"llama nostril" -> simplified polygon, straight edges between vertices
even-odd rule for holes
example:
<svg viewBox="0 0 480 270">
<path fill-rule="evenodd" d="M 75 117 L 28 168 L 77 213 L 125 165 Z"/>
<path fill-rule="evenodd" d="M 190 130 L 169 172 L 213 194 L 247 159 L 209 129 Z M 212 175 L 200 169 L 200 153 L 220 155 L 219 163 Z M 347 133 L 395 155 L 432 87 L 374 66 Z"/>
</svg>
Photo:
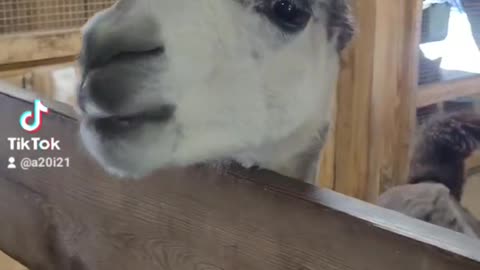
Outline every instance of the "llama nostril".
<svg viewBox="0 0 480 270">
<path fill-rule="evenodd" d="M 160 55 L 165 53 L 165 48 L 162 44 L 162 46 L 160 46 L 152 50 L 153 53 L 160 54 Z"/>
<path fill-rule="evenodd" d="M 124 55 L 140 54 L 163 51 L 163 42 L 161 26 L 159 21 L 151 11 L 151 1 L 146 1 L 118 1 L 118 3 L 110 8 L 98 13 L 88 21 L 82 31 L 83 36 L 82 43 L 82 63 L 88 69 L 101 67 Z"/>
</svg>

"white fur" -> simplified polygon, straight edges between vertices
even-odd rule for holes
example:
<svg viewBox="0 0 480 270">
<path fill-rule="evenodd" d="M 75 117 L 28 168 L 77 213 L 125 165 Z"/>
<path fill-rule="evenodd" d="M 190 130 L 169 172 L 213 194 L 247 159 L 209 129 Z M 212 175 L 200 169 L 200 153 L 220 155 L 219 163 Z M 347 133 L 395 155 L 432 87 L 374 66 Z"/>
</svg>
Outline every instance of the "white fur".
<svg viewBox="0 0 480 270">
<path fill-rule="evenodd" d="M 97 15 L 104 17 L 101 21 L 96 18 L 87 25 L 87 29 L 97 28 L 100 41 L 116 35 L 123 35 L 123 39 L 138 38 L 145 20 L 156 25 L 156 33 L 141 33 L 161 40 L 165 48 L 165 58 L 147 65 L 152 71 L 124 111 L 133 112 L 167 103 L 176 105 L 175 117 L 166 123 L 145 125 L 137 137 L 104 141 L 84 122 L 81 133 L 87 148 L 94 157 L 111 172 L 122 176 L 143 176 L 157 169 L 169 166 L 187 166 L 195 163 L 227 159 L 233 159 L 248 167 L 256 165 L 298 178 L 304 177 L 304 172 L 295 171 L 300 155 L 314 144 L 320 130 L 329 123 L 331 97 L 336 85 L 339 62 L 335 41 L 328 41 L 325 21 L 311 22 L 302 32 L 286 37 L 269 21 L 231 0 L 138 0 L 134 1 L 122 1 L 115 8 Z M 123 20 L 115 21 L 121 13 L 127 15 Z M 130 39 L 128 46 L 135 46 L 136 41 Z M 103 110 L 95 107 L 96 112 Z"/>
</svg>

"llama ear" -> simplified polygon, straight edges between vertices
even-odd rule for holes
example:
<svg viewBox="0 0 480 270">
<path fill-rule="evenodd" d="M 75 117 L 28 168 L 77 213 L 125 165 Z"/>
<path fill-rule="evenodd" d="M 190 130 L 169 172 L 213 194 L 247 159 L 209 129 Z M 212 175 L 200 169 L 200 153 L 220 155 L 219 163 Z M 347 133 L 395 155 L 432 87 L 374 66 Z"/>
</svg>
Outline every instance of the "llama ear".
<svg viewBox="0 0 480 270">
<path fill-rule="evenodd" d="M 352 39 L 355 33 L 353 17 L 351 9 L 349 0 L 331 0 L 330 2 L 328 16 L 329 16 L 327 25 L 328 29 L 328 38 L 333 39 L 336 43 L 337 49 L 340 53 L 349 43 Z"/>
</svg>

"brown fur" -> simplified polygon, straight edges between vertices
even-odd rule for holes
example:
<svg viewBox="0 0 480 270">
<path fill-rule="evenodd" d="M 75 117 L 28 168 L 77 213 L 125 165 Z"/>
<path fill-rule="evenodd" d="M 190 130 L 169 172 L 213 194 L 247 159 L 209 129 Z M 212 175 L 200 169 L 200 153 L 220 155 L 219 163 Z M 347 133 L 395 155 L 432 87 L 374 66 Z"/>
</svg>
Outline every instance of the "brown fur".
<svg viewBox="0 0 480 270">
<path fill-rule="evenodd" d="M 378 204 L 386 208 L 392 209 L 410 216 L 475 237 L 480 237 L 480 222 L 466 209 L 460 203 L 465 182 L 465 159 L 476 150 L 480 139 L 480 115 L 472 113 L 458 113 L 456 114 L 435 116 L 425 123 L 420 130 L 415 146 L 411 164 L 411 172 L 408 180 L 409 184 L 393 188 L 384 193 L 379 199 Z"/>
</svg>

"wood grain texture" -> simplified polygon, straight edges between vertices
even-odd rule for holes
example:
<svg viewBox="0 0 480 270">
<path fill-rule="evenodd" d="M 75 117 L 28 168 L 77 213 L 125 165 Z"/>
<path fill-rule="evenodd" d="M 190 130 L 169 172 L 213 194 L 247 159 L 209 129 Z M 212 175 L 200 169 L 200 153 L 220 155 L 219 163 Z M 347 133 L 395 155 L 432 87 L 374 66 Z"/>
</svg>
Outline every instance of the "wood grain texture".
<svg viewBox="0 0 480 270">
<path fill-rule="evenodd" d="M 3 69 L 2 66 L 9 65 L 14 63 L 29 62 L 49 59 L 75 56 L 79 54 L 81 45 L 81 36 L 80 31 L 76 29 L 76 30 L 49 32 L 43 33 L 11 35 L 0 36 L 0 70 Z"/>
<path fill-rule="evenodd" d="M 70 157 L 72 167 L 23 171 L 0 167 L 0 248 L 32 270 L 121 270 L 125 269 L 226 270 L 308 270 L 381 270 L 385 269 L 398 270 L 475 270 L 480 268 L 480 243 L 464 236 L 327 190 L 320 190 L 313 186 L 266 171 L 247 171 L 237 166 L 221 169 L 204 166 L 166 170 L 142 181 L 118 181 L 107 176 L 83 152 L 77 137 L 78 123 L 63 107 L 57 111 L 55 103 L 49 103 L 52 113 L 45 117 L 43 128 L 37 136 L 45 138 L 55 137 L 61 141 L 61 151 L 53 153 L 43 152 L 11 152 L 6 141 L 7 137 L 29 136 L 18 126 L 18 118 L 24 111 L 32 109 L 32 103 L 17 98 L 17 92 L 11 91 L 7 94 L 0 94 L 0 123 L 4 128 L 0 134 L 0 161 L 14 155 L 19 160 L 24 157 L 55 156 Z"/>
<path fill-rule="evenodd" d="M 337 114 L 335 126 L 335 161 L 334 190 L 346 195 L 362 199 L 366 199 L 368 184 L 369 137 L 370 109 L 368 105 L 370 101 L 371 92 L 371 74 L 367 74 L 368 68 L 373 65 L 373 59 L 371 54 L 362 52 L 370 52 L 370 46 L 373 46 L 374 33 L 369 31 L 361 34 L 362 42 L 358 34 L 354 42 L 352 48 L 346 52 L 346 60 L 340 75 L 339 85 L 337 91 Z M 362 6 L 359 2 L 355 8 L 358 27 L 361 29 L 369 29 L 373 23 L 371 14 L 360 14 Z"/>
<path fill-rule="evenodd" d="M 375 201 L 377 196 L 389 188 L 406 182 L 409 173 L 410 151 L 416 123 L 415 112 L 415 92 L 417 88 L 419 63 L 418 62 L 418 46 L 420 37 L 422 5 L 423 1 L 413 0 L 397 1 L 393 0 L 385 1 L 377 0 L 377 20 L 378 30 L 376 38 L 375 54 L 374 58 L 376 62 L 372 98 L 371 126 L 370 171 L 369 175 L 370 187 L 369 200 Z"/>
<path fill-rule="evenodd" d="M 13 260 L 0 251 L 0 269 L 5 270 L 27 270 L 26 268 L 17 262 Z"/>
<path fill-rule="evenodd" d="M 419 108 L 463 97 L 470 96 L 475 96 L 480 94 L 480 77 L 474 75 L 474 77 L 449 81 L 448 81 L 420 86 L 417 93 L 416 102 L 416 106 Z"/>
<path fill-rule="evenodd" d="M 338 93 L 335 158 L 335 190 L 347 195 L 374 202 L 378 195 L 387 188 L 404 182 L 408 171 L 409 148 L 415 123 L 414 93 L 417 85 L 417 60 L 421 7 L 421 1 L 413 0 L 400 1 L 394 0 L 354 0 L 354 9 L 358 27 L 356 38 L 347 54 L 345 65 L 342 71 Z"/>
</svg>

